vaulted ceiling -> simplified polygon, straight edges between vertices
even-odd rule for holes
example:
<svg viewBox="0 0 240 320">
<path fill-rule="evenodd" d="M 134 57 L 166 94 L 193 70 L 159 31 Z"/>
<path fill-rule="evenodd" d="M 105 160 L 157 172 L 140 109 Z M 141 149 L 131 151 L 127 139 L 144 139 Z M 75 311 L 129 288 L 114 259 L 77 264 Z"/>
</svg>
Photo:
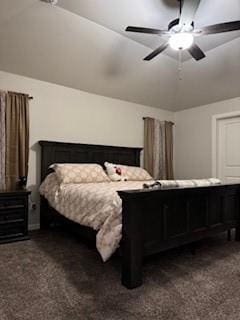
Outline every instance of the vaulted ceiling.
<svg viewBox="0 0 240 320">
<path fill-rule="evenodd" d="M 150 62 L 146 62 L 141 59 L 158 46 L 165 40 L 158 36 L 128 33 L 124 32 L 126 25 L 134 25 L 165 29 L 170 21 L 178 17 L 179 3 L 175 0 L 59 0 L 58 5 L 54 6 L 37 0 L 0 0 L 0 70 L 6 71 L 90 92 L 156 107 L 172 110 L 179 110 L 230 98 L 240 96 L 240 31 L 223 34 L 198 37 L 196 41 L 206 53 L 206 58 L 197 62 L 193 60 L 185 53 L 182 68 L 182 80 L 179 79 L 178 68 L 178 57 L 176 52 L 170 49 Z M 195 21 L 196 27 L 234 20 L 240 20 L 240 0 L 202 0 Z"/>
</svg>

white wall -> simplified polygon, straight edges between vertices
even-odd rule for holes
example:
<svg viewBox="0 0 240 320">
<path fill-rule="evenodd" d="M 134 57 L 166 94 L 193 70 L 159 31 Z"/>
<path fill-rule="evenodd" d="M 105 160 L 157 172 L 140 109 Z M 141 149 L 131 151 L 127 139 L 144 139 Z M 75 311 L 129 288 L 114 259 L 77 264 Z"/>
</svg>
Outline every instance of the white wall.
<svg viewBox="0 0 240 320">
<path fill-rule="evenodd" d="M 80 91 L 61 86 L 48 83 L 0 71 L 0 88 L 3 90 L 9 90 L 31 94 L 34 98 L 30 103 L 30 144 L 29 177 L 28 183 L 32 193 L 32 200 L 38 202 L 38 188 L 40 181 L 40 149 L 37 142 L 40 140 L 47 140 L 110 145 L 136 147 L 143 147 L 143 116 L 149 116 L 164 120 L 173 120 L 175 115 L 171 112 L 149 107 L 120 100 L 109 98 Z M 29 225 L 37 225 L 39 222 L 39 209 L 30 213 Z"/>
<path fill-rule="evenodd" d="M 175 113 L 175 121 L 176 125 L 175 132 L 175 176 L 180 179 L 211 177 L 212 173 L 212 119 L 213 115 L 228 113 L 236 111 L 240 111 L 240 97 L 234 99 L 223 101 L 208 105 L 198 107 L 181 111 Z"/>
</svg>

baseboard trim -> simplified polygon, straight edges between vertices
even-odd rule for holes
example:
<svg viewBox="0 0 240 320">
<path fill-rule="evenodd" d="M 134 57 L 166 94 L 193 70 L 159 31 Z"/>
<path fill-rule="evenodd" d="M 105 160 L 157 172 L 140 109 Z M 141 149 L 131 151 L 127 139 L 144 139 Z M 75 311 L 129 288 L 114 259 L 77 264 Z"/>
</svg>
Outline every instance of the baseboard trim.
<svg viewBox="0 0 240 320">
<path fill-rule="evenodd" d="M 29 231 L 38 230 L 40 229 L 40 224 L 38 223 L 36 224 L 30 224 L 28 227 L 28 229 Z"/>
</svg>

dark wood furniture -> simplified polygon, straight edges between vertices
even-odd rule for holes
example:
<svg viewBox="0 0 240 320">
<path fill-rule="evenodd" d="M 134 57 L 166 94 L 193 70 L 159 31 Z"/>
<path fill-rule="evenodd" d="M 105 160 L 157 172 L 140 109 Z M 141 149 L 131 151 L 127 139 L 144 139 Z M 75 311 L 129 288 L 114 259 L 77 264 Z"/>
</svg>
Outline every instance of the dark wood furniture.
<svg viewBox="0 0 240 320">
<path fill-rule="evenodd" d="M 222 185 L 206 187 L 182 188 L 171 189 L 123 191 L 119 192 L 123 202 L 123 235 L 120 248 L 122 255 L 122 284 L 128 288 L 134 288 L 142 285 L 142 266 L 144 257 L 162 251 L 185 244 L 192 243 L 199 240 L 236 227 L 236 240 L 240 240 L 240 184 L 233 185 Z M 73 162 L 77 163 L 90 162 L 102 164 L 106 161 L 132 165 L 139 165 L 141 148 L 129 148 L 76 144 L 39 141 L 42 148 L 41 176 L 43 180 L 47 174 L 49 165 L 55 162 Z M 58 213 L 48 205 L 46 200 L 41 198 L 41 228 L 51 225 Z M 89 228 L 78 226 L 79 230 L 90 238 L 94 237 L 95 233 Z"/>
<path fill-rule="evenodd" d="M 207 187 L 184 188 L 149 191 L 142 191 L 144 190 L 119 192 L 119 194 L 123 201 L 123 236 L 121 245 L 122 251 L 123 266 L 122 273 L 122 283 L 129 288 L 133 288 L 142 285 L 142 265 L 143 257 L 149 255 L 182 245 L 194 242 L 204 238 L 209 237 L 221 232 L 236 228 L 236 240 L 240 241 L 240 208 L 239 204 L 240 196 L 240 184 L 234 185 L 223 185 Z"/>
<path fill-rule="evenodd" d="M 30 192 L 26 190 L 16 190 L 12 191 L 0 191 L 0 243 L 4 243 L 28 239 L 28 197 Z"/>
</svg>

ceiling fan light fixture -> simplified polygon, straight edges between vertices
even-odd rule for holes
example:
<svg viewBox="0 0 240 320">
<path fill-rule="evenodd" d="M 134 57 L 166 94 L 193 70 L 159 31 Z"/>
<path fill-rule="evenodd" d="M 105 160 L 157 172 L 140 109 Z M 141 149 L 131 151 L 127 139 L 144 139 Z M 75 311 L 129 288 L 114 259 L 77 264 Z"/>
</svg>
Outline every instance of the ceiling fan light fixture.
<svg viewBox="0 0 240 320">
<path fill-rule="evenodd" d="M 169 40 L 169 44 L 172 49 L 177 50 L 184 50 L 190 48 L 194 41 L 194 38 L 192 34 L 184 32 L 180 32 L 182 33 L 177 33 L 172 35 Z"/>
<path fill-rule="evenodd" d="M 58 2 L 58 0 L 40 0 L 43 2 L 50 3 L 48 4 L 56 5 Z"/>
</svg>

